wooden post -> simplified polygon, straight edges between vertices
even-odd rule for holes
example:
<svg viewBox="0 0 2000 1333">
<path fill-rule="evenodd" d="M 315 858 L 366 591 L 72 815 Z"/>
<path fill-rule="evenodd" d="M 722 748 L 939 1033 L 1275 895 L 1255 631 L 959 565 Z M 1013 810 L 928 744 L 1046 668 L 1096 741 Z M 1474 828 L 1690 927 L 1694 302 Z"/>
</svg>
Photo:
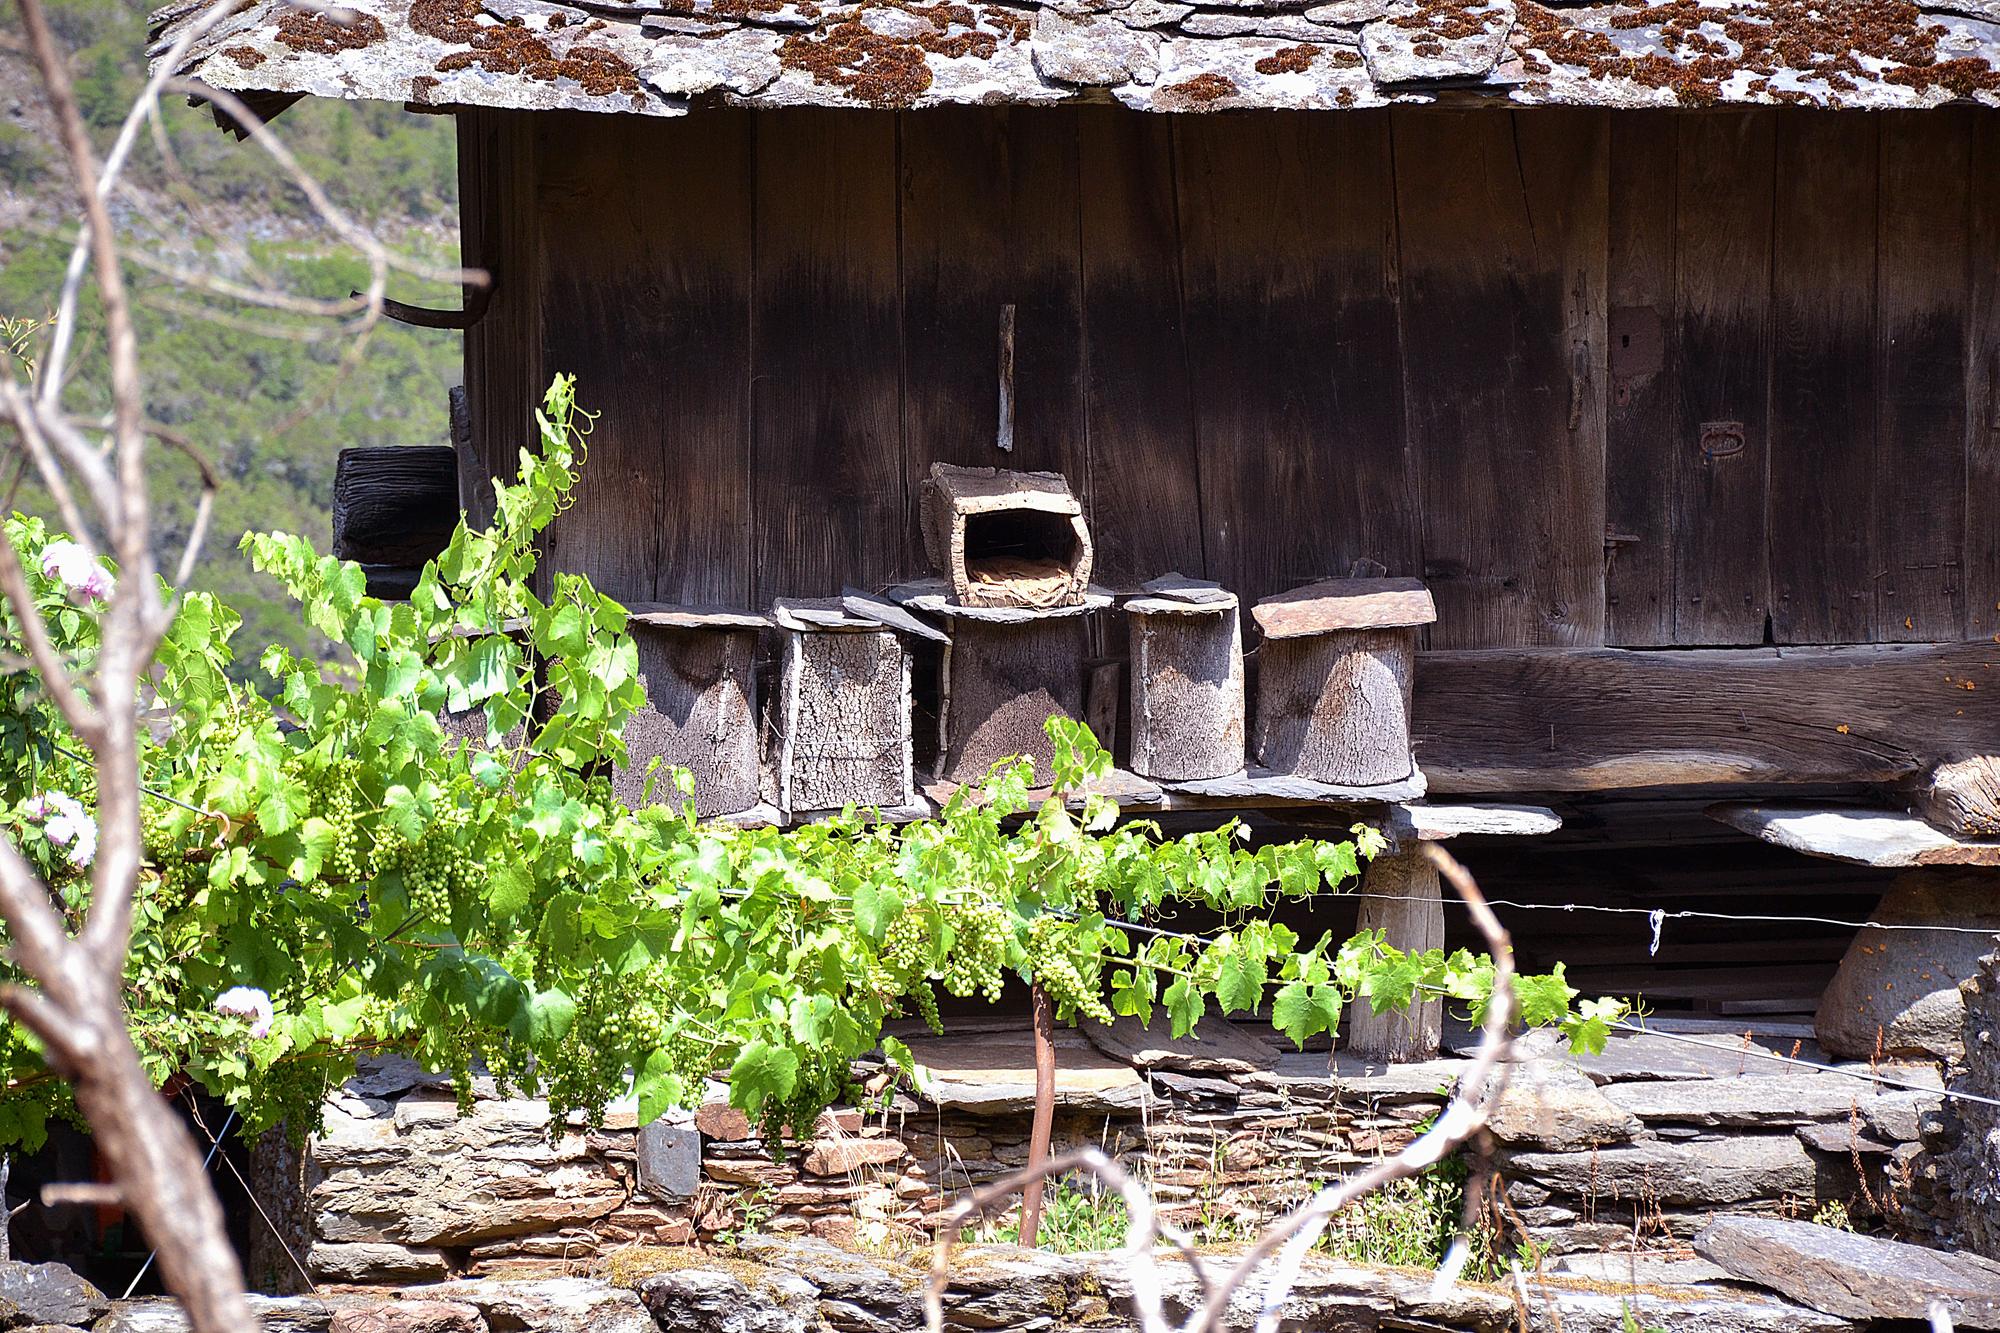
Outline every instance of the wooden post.
<svg viewBox="0 0 2000 1333">
<path fill-rule="evenodd" d="M 1974 756 L 1941 763 L 1912 784 L 1911 796 L 1914 812 L 1936 827 L 1956 838 L 1989 838 L 2000 835 L 2000 757 Z"/>
<path fill-rule="evenodd" d="M 1384 931 L 1387 943 L 1405 952 L 1443 947 L 1444 917 L 1438 871 L 1421 852 L 1422 843 L 1413 840 L 1397 851 L 1377 857 L 1364 872 L 1360 910 L 1358 929 Z M 1414 1002 L 1405 1010 L 1374 1015 L 1365 1001 L 1358 1001 L 1352 1015 L 1348 1051 L 1352 1055 L 1396 1064 L 1435 1058 L 1442 1037 L 1442 1000 Z"/>
<path fill-rule="evenodd" d="M 1048 1161 L 1051 1146 L 1055 1092 L 1056 1060 L 1054 1041 L 1054 1006 L 1043 988 L 1036 984 L 1031 987 L 1036 1085 L 1027 1165 L 1033 1169 Z M 1021 1246 L 1032 1249 L 1036 1245 L 1046 1183 L 1046 1177 L 1036 1176 L 1023 1189 L 1019 1241 Z"/>
</svg>

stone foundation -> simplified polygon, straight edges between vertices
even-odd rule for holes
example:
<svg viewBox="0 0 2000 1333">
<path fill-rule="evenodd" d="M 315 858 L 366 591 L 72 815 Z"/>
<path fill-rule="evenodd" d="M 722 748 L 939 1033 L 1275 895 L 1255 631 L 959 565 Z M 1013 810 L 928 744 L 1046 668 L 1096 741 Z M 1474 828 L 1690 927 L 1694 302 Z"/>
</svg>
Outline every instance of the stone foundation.
<svg viewBox="0 0 2000 1333">
<path fill-rule="evenodd" d="M 929 1101 L 893 1094 L 885 1110 L 832 1109 L 813 1139 L 771 1151 L 714 1085 L 708 1106 L 638 1131 L 631 1107 L 613 1107 L 601 1129 L 567 1125 L 551 1137 L 547 1106 L 480 1087 L 467 1116 L 441 1081 L 402 1061 L 373 1065 L 333 1095 L 303 1165 L 300 1229 L 315 1277 L 335 1282 L 396 1284 L 476 1276 L 548 1277 L 582 1272 L 622 1248 L 806 1234 L 861 1248 L 891 1250 L 923 1245 L 954 1198 L 1025 1163 L 1031 1081 L 1025 1034 L 990 1027 L 912 1046 L 936 1074 Z M 1716 1212 L 1811 1217 L 1833 1203 L 1857 1219 L 1929 1216 L 1909 1181 L 1922 1123 L 1938 1109 L 1937 1091 L 1888 1091 L 1862 1079 L 1803 1071 L 1738 1051 L 1705 1051 L 1657 1036 L 1618 1035 L 1604 1056 L 1568 1060 L 1544 1034 L 1528 1038 L 1476 1170 L 1504 1181 L 1495 1221 L 1507 1246 L 1525 1234 L 1549 1253 L 1682 1245 Z M 1439 1109 L 1466 1062 L 1457 1058 L 1372 1070 L 1347 1061 L 1329 1078 L 1325 1053 L 1282 1053 L 1253 1029 L 1221 1027 L 1201 1045 L 1131 1042 L 1128 1033 L 1061 1034 L 1057 1147 L 1099 1145 L 1148 1182 L 1170 1220 L 1212 1239 L 1236 1238 L 1296 1204 L 1312 1189 L 1400 1150 Z M 1894 1066 L 1896 1078 L 1942 1086 L 1932 1066 Z M 1767 1042 L 1790 1055 L 1798 1041 Z"/>
</svg>

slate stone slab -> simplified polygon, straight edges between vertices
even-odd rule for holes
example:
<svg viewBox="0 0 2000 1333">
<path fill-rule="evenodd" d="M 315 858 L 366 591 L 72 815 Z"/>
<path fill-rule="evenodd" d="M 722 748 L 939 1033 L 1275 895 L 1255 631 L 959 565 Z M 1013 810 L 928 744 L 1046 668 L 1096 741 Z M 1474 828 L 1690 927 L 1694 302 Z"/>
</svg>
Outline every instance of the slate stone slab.
<svg viewBox="0 0 2000 1333">
<path fill-rule="evenodd" d="M 1727 1215 L 1717 1219 L 1695 1237 L 1696 1252 L 1741 1278 L 1760 1284 L 1820 1311 L 1850 1319 L 1927 1320 L 1933 1304 L 1942 1304 L 1957 1328 L 2000 1329 L 2000 1265 L 1965 1253 L 1948 1253 L 1798 1221 Z"/>
<path fill-rule="evenodd" d="M 1587 1199 L 1645 1199 L 1672 1206 L 1711 1206 L 1813 1194 L 1818 1173 L 1814 1161 L 1792 1133 L 1681 1143 L 1650 1141 L 1573 1153 L 1504 1152 L 1500 1164 L 1511 1178 L 1528 1178 L 1555 1192 Z"/>
<path fill-rule="evenodd" d="M 0 1323 L 10 1326 L 28 1324 L 86 1326 L 111 1309 L 111 1301 L 96 1287 L 62 1264 L 46 1263 L 0 1262 Z"/>
<path fill-rule="evenodd" d="M 1206 1015 L 1186 1037 L 1173 1038 L 1169 1025 L 1162 1021 L 1143 1026 L 1136 1017 L 1123 1016 L 1110 1025 L 1088 1024 L 1081 1028 L 1092 1045 L 1105 1054 L 1143 1070 L 1164 1069 L 1197 1075 L 1246 1073 L 1275 1066 L 1278 1052 L 1272 1044 L 1258 1039 L 1227 1020 Z"/>
<path fill-rule="evenodd" d="M 1642 1138 L 1646 1129 L 1636 1114 L 1606 1096 L 1588 1077 L 1571 1066 L 1552 1060 L 1537 1060 L 1515 1067 L 1490 1116 L 1487 1128 L 1503 1142 L 1565 1152 Z"/>
<path fill-rule="evenodd" d="M 676 1123 L 661 1117 L 641 1128 L 636 1135 L 635 1148 L 639 1187 L 657 1199 L 684 1199 L 692 1196 L 699 1185 L 701 1176 L 700 1133 L 692 1124 Z"/>
</svg>

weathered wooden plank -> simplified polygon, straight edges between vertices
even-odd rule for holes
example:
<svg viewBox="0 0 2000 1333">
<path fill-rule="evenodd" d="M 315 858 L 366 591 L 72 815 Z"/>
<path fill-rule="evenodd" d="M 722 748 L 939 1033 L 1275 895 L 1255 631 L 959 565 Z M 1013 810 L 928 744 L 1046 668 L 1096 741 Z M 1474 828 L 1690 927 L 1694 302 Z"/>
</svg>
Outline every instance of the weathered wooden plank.
<svg viewBox="0 0 2000 1333">
<path fill-rule="evenodd" d="M 387 565 L 419 566 L 441 552 L 449 541 L 460 517 L 457 451 L 449 446 L 381 446 L 342 449 L 337 457 L 332 502 L 332 552 L 339 559 Z"/>
<path fill-rule="evenodd" d="M 1698 784 L 1889 781 L 1926 769 L 1941 756 L 1972 752 L 2000 753 L 2000 708 L 1966 706 L 2000 687 L 2000 655 L 1989 642 L 1967 644 L 1671 651 L 1469 651 L 1419 654 L 1415 698 L 1415 741 L 1418 760 L 1439 793 L 1556 791 Z"/>
<path fill-rule="evenodd" d="M 1262 599 L 1253 607 L 1252 616 L 1265 638 L 1278 639 L 1321 634 L 1336 631 L 1409 627 L 1433 623 L 1438 618 L 1432 595 L 1422 582 L 1414 578 L 1329 579 Z"/>
<path fill-rule="evenodd" d="M 1962 841 L 1945 834 L 1918 817 L 1898 811 L 1791 804 L 1724 804 L 1710 808 L 1710 816 L 1762 841 L 1818 857 L 1881 868 L 1950 865 L 2000 866 L 2000 842 Z"/>
<path fill-rule="evenodd" d="M 1773 634 L 1777 643 L 1855 643 L 1868 641 L 1874 622 L 1874 575 L 1879 567 L 1870 548 L 1870 493 L 1874 483 L 1877 365 L 1874 347 L 1878 161 L 1877 118 L 1802 116 L 1781 117 L 1778 126 L 1773 292 L 1774 345 L 1769 480 Z"/>
<path fill-rule="evenodd" d="M 1959 638 L 1965 621 L 1964 564 L 1967 501 L 1965 361 L 1967 316 L 1965 284 L 1940 277 L 1965 273 L 1969 252 L 1968 224 L 1971 112 L 1945 108 L 1932 115 L 1895 111 L 1881 116 L 1877 327 L 1880 397 L 1874 480 L 1873 551 L 1876 567 L 1873 639 L 1880 641 L 1934 641 Z M 1977 188 L 1990 193 L 1990 179 Z"/>
<path fill-rule="evenodd" d="M 1635 111 L 1612 118 L 1608 210 L 1609 394 L 1606 434 L 1606 633 L 1608 642 L 1633 648 L 1674 644 L 1675 603 L 1674 583 L 1678 390 L 1675 340 L 1670 337 L 1676 314 L 1675 254 L 1679 119 L 1667 111 Z"/>
<path fill-rule="evenodd" d="M 541 266 L 544 258 L 536 196 L 538 123 L 545 118 L 531 113 L 467 108 L 457 116 L 460 197 L 465 203 L 461 218 L 460 252 L 463 264 L 488 271 L 494 286 L 484 316 L 464 335 L 465 385 L 471 443 L 489 478 L 511 479 L 517 472 L 519 450 L 533 444 L 533 411 L 546 387 L 542 357 Z"/>
<path fill-rule="evenodd" d="M 1250 600 L 1315 578 L 1345 573 L 1357 558 L 1372 558 L 1399 575 L 1419 572 L 1415 481 L 1402 430 L 1393 268 L 1395 226 L 1387 113 L 1365 112 L 1341 116 L 1280 112 L 1256 117 L 1190 117 L 1174 125 L 1188 324 L 1188 365 L 1200 444 L 1204 543 L 1211 576 Z"/>
<path fill-rule="evenodd" d="M 1119 108 L 1092 106 L 1077 109 L 1089 482 L 1088 508 L 1098 543 L 1098 578 L 1114 586 L 1127 586 L 1170 570 L 1205 574 L 1195 431 L 1187 376 L 1169 117 L 1135 116 Z"/>
<path fill-rule="evenodd" d="M 901 425 L 902 347 L 896 231 L 896 120 L 869 112 L 802 109 L 763 114 L 755 120 L 755 256 L 752 340 L 752 512 L 756 534 L 755 601 L 761 605 L 777 595 L 830 595 L 847 583 L 878 587 L 899 574 L 909 511 Z"/>
<path fill-rule="evenodd" d="M 1434 646 L 1602 643 L 1604 609 L 1602 408 L 1607 122 L 1603 114 L 1551 110 L 1497 115 L 1424 110 L 1394 112 L 1406 417 L 1423 499 L 1424 576 L 1437 598 L 1440 618 L 1430 637 Z"/>
<path fill-rule="evenodd" d="M 1974 116 L 1972 124 L 1968 264 L 1967 432 L 1968 498 L 1965 562 L 1966 638 L 2000 640 L 2000 192 L 1990 187 L 2000 176 L 2000 117 Z"/>
<path fill-rule="evenodd" d="M 901 117 L 901 189 L 903 316 L 907 362 L 904 428 L 911 495 L 933 461 L 1062 472 L 1079 496 L 1087 496 L 1075 114 L 1069 110 L 940 107 Z M 1002 311 L 1012 310 L 1012 450 L 998 449 Z M 909 570 L 924 565 L 913 511 L 907 533 Z"/>
<path fill-rule="evenodd" d="M 1768 331 L 1772 257 L 1771 220 L 1776 118 L 1768 110 L 1679 116 L 1676 228 L 1675 372 L 1678 410 L 1668 442 L 1675 465 L 1674 582 L 1674 643 L 1682 645 L 1742 645 L 1763 643 L 1770 602 L 1769 544 L 1766 537 L 1769 369 Z"/>
<path fill-rule="evenodd" d="M 543 228 L 562 241 L 549 247 L 545 301 L 562 316 L 551 321 L 545 341 L 550 364 L 578 375 L 579 401 L 598 414 L 572 507 L 555 524 L 549 543 L 553 567 L 588 573 L 602 590 L 625 599 L 737 605 L 752 598 L 748 390 L 750 364 L 751 194 L 750 113 L 724 110 L 703 123 L 575 114 L 549 118 L 544 141 Z"/>
</svg>

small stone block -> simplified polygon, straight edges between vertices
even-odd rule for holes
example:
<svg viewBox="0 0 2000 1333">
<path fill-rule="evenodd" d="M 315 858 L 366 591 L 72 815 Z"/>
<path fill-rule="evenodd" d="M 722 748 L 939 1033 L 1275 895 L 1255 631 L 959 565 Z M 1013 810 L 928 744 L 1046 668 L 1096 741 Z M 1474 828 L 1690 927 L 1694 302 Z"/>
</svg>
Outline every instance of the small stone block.
<svg viewBox="0 0 2000 1333">
<path fill-rule="evenodd" d="M 687 1125 L 671 1123 L 662 1117 L 638 1130 L 635 1147 L 640 1189 L 657 1199 L 684 1199 L 693 1195 L 701 1178 L 701 1147 L 699 1130 Z"/>
</svg>

